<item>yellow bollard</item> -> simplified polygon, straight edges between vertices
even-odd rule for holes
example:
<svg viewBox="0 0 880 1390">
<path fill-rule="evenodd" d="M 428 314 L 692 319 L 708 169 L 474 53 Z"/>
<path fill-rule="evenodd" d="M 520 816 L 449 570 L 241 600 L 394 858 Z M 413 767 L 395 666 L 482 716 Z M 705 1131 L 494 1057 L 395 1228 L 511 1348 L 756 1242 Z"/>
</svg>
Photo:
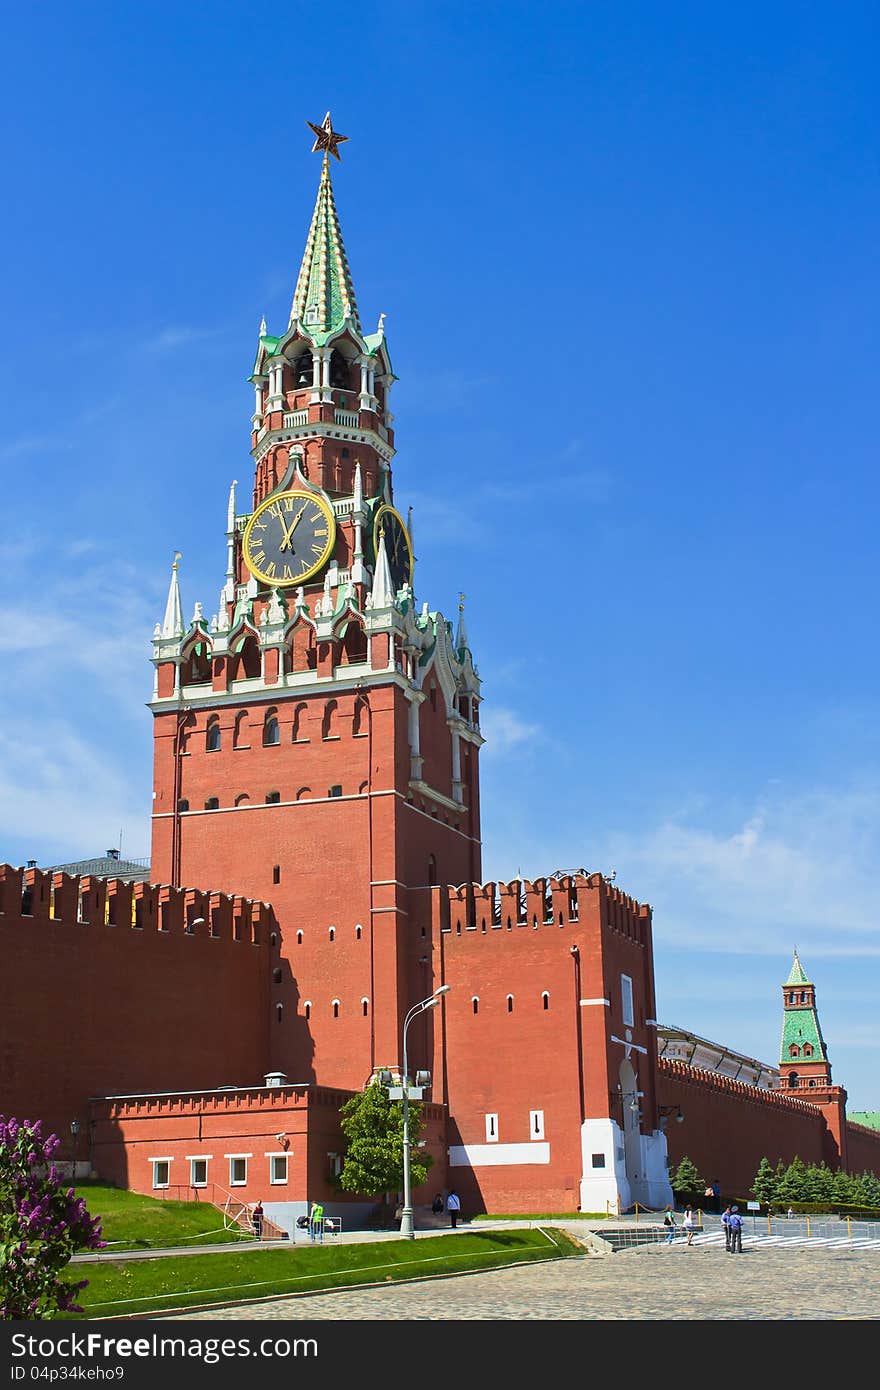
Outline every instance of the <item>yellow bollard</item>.
<svg viewBox="0 0 880 1390">
<path fill-rule="evenodd" d="M 851 1217 L 848 1215 L 846 1219 L 847 1223 L 848 1238 L 851 1237 Z"/>
<path fill-rule="evenodd" d="M 806 1218 L 806 1228 L 807 1238 L 810 1238 L 810 1220 L 808 1215 Z"/>
<path fill-rule="evenodd" d="M 771 1220 L 771 1216 L 768 1210 L 767 1221 L 768 1235 L 772 1234 Z"/>
<path fill-rule="evenodd" d="M 639 1215 L 639 1205 L 637 1201 L 635 1204 L 635 1221 L 638 1225 Z"/>
</svg>

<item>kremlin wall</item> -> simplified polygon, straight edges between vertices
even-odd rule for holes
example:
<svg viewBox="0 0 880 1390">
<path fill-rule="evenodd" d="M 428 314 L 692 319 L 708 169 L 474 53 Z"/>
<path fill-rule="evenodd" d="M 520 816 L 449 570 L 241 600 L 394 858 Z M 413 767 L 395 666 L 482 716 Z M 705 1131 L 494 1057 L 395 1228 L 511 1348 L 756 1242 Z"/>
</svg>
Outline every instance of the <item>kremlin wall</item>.
<svg viewBox="0 0 880 1390">
<path fill-rule="evenodd" d="M 218 478 L 217 513 L 225 516 L 226 565 L 213 617 L 198 602 L 185 620 L 175 556 L 164 615 L 152 634 L 154 756 L 151 873 L 154 882 L 0 865 L 0 1113 L 42 1120 L 73 1160 L 70 1120 L 79 1119 L 78 1163 L 106 1179 L 149 1194 L 263 1201 L 267 1219 L 290 1232 L 313 1198 L 352 1221 L 365 1217 L 377 1194 L 348 1197 L 333 1186 L 344 1156 L 338 1107 L 366 1086 L 423 1072 L 423 1137 L 434 1164 L 415 1205 L 455 1186 L 466 1214 L 661 1208 L 672 1199 L 667 1167 L 686 1153 L 726 1193 L 746 1194 L 762 1156 L 880 1172 L 880 1133 L 847 1122 L 845 1090 L 833 1083 L 812 985 L 797 958 L 783 987 L 783 1048 L 773 1090 L 660 1054 L 651 908 L 596 872 L 482 884 L 480 810 L 481 684 L 460 602 L 456 624 L 417 595 L 411 516 L 398 509 L 393 486 L 392 364 L 382 315 L 373 334 L 362 327 L 328 167 L 341 139 L 327 115 L 313 147 L 323 155 L 318 191 L 288 320 L 275 335 L 261 321 L 250 379 L 255 407 L 248 423 L 254 480 L 249 499 Z"/>
</svg>

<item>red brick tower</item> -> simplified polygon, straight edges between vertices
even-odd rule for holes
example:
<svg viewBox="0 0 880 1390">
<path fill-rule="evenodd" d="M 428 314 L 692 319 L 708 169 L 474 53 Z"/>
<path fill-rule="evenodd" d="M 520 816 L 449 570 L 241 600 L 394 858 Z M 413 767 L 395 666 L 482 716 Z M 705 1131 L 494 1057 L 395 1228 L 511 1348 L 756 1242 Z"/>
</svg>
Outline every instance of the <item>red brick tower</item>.
<svg viewBox="0 0 880 1390">
<path fill-rule="evenodd" d="M 833 1168 L 847 1168 L 846 1139 L 846 1090 L 832 1084 L 831 1067 L 817 1012 L 815 985 L 808 979 L 795 950 L 792 968 L 783 987 L 783 1023 L 780 1059 L 781 1088 L 826 1109 L 826 1162 Z"/>
<path fill-rule="evenodd" d="M 228 501 L 226 574 L 217 614 L 208 622 L 198 603 L 189 623 L 184 622 L 175 560 L 164 621 L 156 627 L 153 646 L 155 739 L 152 875 L 159 882 L 232 892 L 272 903 L 279 923 L 273 966 L 270 1057 L 291 1080 L 360 1089 L 373 1069 L 399 1063 L 400 1018 L 435 986 L 430 886 L 480 879 L 478 681 L 461 617 L 456 634 L 440 612 L 415 607 L 412 529 L 395 507 L 391 469 L 395 446 L 388 400 L 394 378 L 381 315 L 376 333 L 363 334 L 334 201 L 328 159 L 342 139 L 327 115 L 313 147 L 324 152 L 319 189 L 287 328 L 279 337 L 261 327 L 253 375 L 252 455 L 255 469 L 251 509 L 239 513 L 233 482 Z M 227 1018 L 219 1026 L 248 1027 L 250 1020 Z M 413 1054 L 414 1067 L 431 1061 Z"/>
</svg>

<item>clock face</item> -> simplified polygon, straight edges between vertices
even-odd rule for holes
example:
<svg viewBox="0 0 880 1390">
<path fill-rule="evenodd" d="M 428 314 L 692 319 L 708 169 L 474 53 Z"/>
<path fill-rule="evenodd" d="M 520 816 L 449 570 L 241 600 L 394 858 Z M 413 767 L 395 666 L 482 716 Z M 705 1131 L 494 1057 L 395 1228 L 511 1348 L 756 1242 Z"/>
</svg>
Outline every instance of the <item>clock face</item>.
<svg viewBox="0 0 880 1390">
<path fill-rule="evenodd" d="M 404 521 L 395 509 L 388 505 L 381 505 L 374 518 L 373 535 L 373 545 L 374 555 L 378 553 L 379 537 L 383 535 L 392 581 L 395 591 L 412 582 L 413 562 L 412 548 L 408 532 Z"/>
<path fill-rule="evenodd" d="M 273 587 L 282 587 L 302 583 L 323 568 L 333 552 L 336 530 L 335 516 L 331 507 L 323 497 L 315 493 L 292 490 L 265 498 L 246 525 L 243 540 L 243 555 L 248 568 L 256 578 Z"/>
</svg>

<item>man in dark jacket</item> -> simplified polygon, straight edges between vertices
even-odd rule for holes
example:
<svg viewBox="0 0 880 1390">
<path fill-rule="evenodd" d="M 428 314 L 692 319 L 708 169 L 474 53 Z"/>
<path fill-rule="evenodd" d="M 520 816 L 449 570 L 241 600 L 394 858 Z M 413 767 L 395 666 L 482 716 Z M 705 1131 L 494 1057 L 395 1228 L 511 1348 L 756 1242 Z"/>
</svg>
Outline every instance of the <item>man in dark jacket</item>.
<svg viewBox="0 0 880 1390">
<path fill-rule="evenodd" d="M 728 1222 L 731 1243 L 730 1248 L 732 1253 L 742 1253 L 742 1239 L 743 1219 L 739 1212 L 738 1206 L 734 1205 L 731 1210 Z"/>
</svg>

